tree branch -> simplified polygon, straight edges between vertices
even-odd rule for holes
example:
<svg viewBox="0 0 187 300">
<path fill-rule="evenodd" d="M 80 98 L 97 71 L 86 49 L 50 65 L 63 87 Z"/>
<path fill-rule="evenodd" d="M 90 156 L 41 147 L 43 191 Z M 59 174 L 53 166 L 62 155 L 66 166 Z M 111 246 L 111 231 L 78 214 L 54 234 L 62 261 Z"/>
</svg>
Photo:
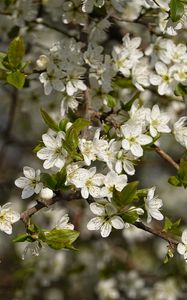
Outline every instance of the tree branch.
<svg viewBox="0 0 187 300">
<path fill-rule="evenodd" d="M 146 225 L 141 222 L 135 222 L 133 225 L 140 229 L 141 229 L 154 235 L 166 241 L 170 244 L 174 246 L 178 245 L 179 242 L 177 240 L 167 236 L 163 231 L 157 230 L 150 227 Z"/>
<path fill-rule="evenodd" d="M 175 162 L 171 156 L 167 154 L 164 150 L 159 147 L 155 146 L 154 149 L 159 155 L 171 165 L 176 169 L 179 170 L 179 165 Z"/>
</svg>

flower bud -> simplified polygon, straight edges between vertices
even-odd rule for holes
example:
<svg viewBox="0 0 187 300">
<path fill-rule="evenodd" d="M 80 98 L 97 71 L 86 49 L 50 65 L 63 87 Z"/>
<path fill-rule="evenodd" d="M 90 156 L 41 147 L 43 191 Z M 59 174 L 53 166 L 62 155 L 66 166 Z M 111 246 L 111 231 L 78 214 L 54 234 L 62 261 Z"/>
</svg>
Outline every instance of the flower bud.
<svg viewBox="0 0 187 300">
<path fill-rule="evenodd" d="M 53 192 L 51 189 L 47 188 L 43 188 L 40 193 L 40 197 L 44 200 L 48 200 L 52 198 L 53 198 L 54 193 Z"/>
<path fill-rule="evenodd" d="M 40 55 L 39 59 L 36 61 L 37 67 L 40 69 L 38 70 L 42 70 L 46 69 L 47 66 L 49 61 L 48 57 L 45 55 Z"/>
</svg>

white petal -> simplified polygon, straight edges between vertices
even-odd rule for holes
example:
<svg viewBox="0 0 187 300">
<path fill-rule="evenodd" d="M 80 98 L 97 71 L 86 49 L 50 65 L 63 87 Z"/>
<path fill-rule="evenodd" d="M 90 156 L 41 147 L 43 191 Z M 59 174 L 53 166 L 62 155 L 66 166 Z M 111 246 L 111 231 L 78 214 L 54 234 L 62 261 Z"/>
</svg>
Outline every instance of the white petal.
<svg viewBox="0 0 187 300">
<path fill-rule="evenodd" d="M 31 183 L 30 179 L 23 177 L 21 177 L 15 180 L 15 185 L 20 188 L 24 188 L 24 187 L 29 185 Z"/>
<path fill-rule="evenodd" d="M 4 222 L 0 222 L 0 230 L 10 235 L 11 233 L 12 235 L 12 227 L 10 223 L 5 221 Z"/>
<path fill-rule="evenodd" d="M 90 206 L 90 210 L 96 215 L 101 216 L 105 213 L 105 209 L 104 206 L 98 203 L 94 202 L 95 203 L 91 203 Z"/>
<path fill-rule="evenodd" d="M 25 166 L 23 169 L 23 174 L 24 172 L 25 177 L 31 179 L 31 180 L 35 178 L 35 170 L 32 168 Z"/>
<path fill-rule="evenodd" d="M 55 149 L 56 143 L 56 141 L 54 137 L 49 135 L 50 134 L 43 134 L 42 137 L 44 143 L 46 147 L 53 149 Z"/>
<path fill-rule="evenodd" d="M 141 146 L 137 143 L 135 143 L 131 145 L 131 150 L 132 154 L 136 156 L 137 157 L 141 157 L 143 154 L 143 150 Z"/>
<path fill-rule="evenodd" d="M 34 188 L 29 186 L 28 186 L 24 188 L 22 192 L 22 196 L 21 194 L 22 199 L 25 199 L 31 197 L 34 193 Z"/>
<path fill-rule="evenodd" d="M 101 236 L 104 238 L 109 236 L 110 234 L 112 229 L 112 225 L 110 223 L 106 222 L 101 226 Z"/>
<path fill-rule="evenodd" d="M 89 196 L 89 191 L 87 187 L 83 187 L 81 190 L 81 194 L 84 199 L 87 199 Z"/>
<path fill-rule="evenodd" d="M 181 238 L 183 243 L 186 244 L 187 244 L 187 229 L 185 229 L 182 234 L 182 237 Z"/>
<path fill-rule="evenodd" d="M 112 225 L 115 229 L 123 229 L 124 227 L 124 222 L 122 218 L 118 216 L 115 216 L 111 218 L 110 221 Z"/>
<path fill-rule="evenodd" d="M 147 134 L 144 134 L 140 135 L 137 139 L 137 140 L 140 144 L 141 145 L 146 145 L 152 142 L 152 137 L 145 135 Z"/>
<path fill-rule="evenodd" d="M 101 227 L 103 223 L 103 218 L 101 217 L 94 217 L 96 218 L 92 218 L 88 223 L 87 226 L 88 230 L 99 230 Z"/>
<path fill-rule="evenodd" d="M 180 243 L 179 243 L 177 247 L 177 250 L 179 254 L 184 255 L 185 251 L 186 253 L 186 248 L 184 244 Z"/>
</svg>

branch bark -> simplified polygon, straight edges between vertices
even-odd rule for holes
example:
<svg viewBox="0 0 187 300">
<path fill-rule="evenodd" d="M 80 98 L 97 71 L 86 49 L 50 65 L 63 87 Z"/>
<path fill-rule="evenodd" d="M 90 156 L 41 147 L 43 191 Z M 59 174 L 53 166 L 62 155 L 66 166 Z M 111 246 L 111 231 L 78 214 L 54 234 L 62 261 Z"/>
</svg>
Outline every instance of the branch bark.
<svg viewBox="0 0 187 300">
<path fill-rule="evenodd" d="M 175 162 L 171 156 L 167 154 L 164 150 L 159 147 L 155 146 L 154 150 L 165 160 L 176 169 L 179 170 L 179 165 Z"/>
</svg>

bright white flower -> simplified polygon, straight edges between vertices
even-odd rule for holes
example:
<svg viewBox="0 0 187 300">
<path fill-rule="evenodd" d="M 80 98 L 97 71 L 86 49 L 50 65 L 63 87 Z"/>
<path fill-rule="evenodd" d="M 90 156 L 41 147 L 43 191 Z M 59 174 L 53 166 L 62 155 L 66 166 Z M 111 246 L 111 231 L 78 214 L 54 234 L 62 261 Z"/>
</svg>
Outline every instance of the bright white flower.
<svg viewBox="0 0 187 300">
<path fill-rule="evenodd" d="M 49 134 L 43 134 L 42 137 L 45 147 L 38 151 L 37 154 L 38 158 L 45 161 L 43 165 L 44 168 L 47 169 L 54 167 L 54 166 L 60 169 L 64 166 L 67 155 L 67 151 L 63 148 L 62 141 L 64 138 L 65 140 L 65 136 L 64 132 L 58 132 L 56 137 L 53 136 Z"/>
<path fill-rule="evenodd" d="M 177 250 L 179 254 L 183 255 L 186 262 L 187 262 L 187 229 L 185 229 L 182 234 L 181 241 L 182 239 L 182 243 L 179 243 L 177 247 Z"/>
<path fill-rule="evenodd" d="M 95 202 L 90 204 L 90 207 L 91 211 L 98 217 L 91 219 L 87 225 L 88 230 L 101 230 L 101 236 L 105 238 L 109 236 L 112 230 L 112 226 L 116 229 L 123 229 L 124 227 L 124 222 L 122 218 L 116 215 L 117 212 L 114 206 L 106 201 L 102 201 L 105 203 L 97 203 Z"/>
<path fill-rule="evenodd" d="M 70 223 L 67 222 L 69 222 L 69 218 L 68 214 L 64 214 L 66 215 L 63 215 L 57 223 L 55 227 L 57 228 L 55 229 L 65 229 L 74 230 L 74 225 Z"/>
<path fill-rule="evenodd" d="M 79 139 L 79 145 L 78 145 L 81 152 L 84 158 L 85 163 L 88 167 L 89 166 L 91 165 L 91 161 L 95 161 L 96 159 L 96 155 L 94 146 L 92 141 L 88 141 L 85 139 Z"/>
<path fill-rule="evenodd" d="M 104 180 L 104 184 L 105 186 L 106 187 L 102 188 L 103 193 L 103 197 L 107 197 L 110 200 L 113 194 L 113 191 L 114 187 L 117 191 L 121 192 L 123 189 L 127 184 L 127 176 L 125 175 L 119 175 L 113 171 L 111 171 L 105 176 Z"/>
<path fill-rule="evenodd" d="M 182 117 L 174 124 L 174 128 L 173 131 L 176 141 L 180 143 L 180 144 L 186 148 L 187 148 L 187 117 Z"/>
<path fill-rule="evenodd" d="M 140 123 L 143 131 L 145 130 L 148 123 L 147 120 L 147 115 L 151 114 L 150 113 L 150 109 L 148 108 L 143 107 L 145 106 L 140 106 L 139 100 L 138 99 L 134 101 L 129 112 L 130 119 L 134 122 L 136 123 Z"/>
<path fill-rule="evenodd" d="M 145 134 L 142 134 L 142 129 L 140 125 L 141 124 L 131 123 L 133 124 L 128 123 L 121 126 L 121 132 L 123 137 L 122 144 L 123 149 L 128 151 L 130 150 L 134 156 L 139 157 L 141 157 L 143 154 L 143 150 L 141 146 L 144 145 L 150 144 L 152 142 L 152 138 L 149 136 Z"/>
<path fill-rule="evenodd" d="M 64 117 L 66 113 L 67 111 L 68 113 L 69 108 L 73 111 L 75 111 L 77 108 L 79 104 L 78 100 L 76 99 L 80 98 L 78 94 L 77 96 L 76 92 L 74 95 L 70 96 L 66 94 L 63 97 L 61 101 L 61 106 L 60 110 L 61 114 L 61 117 Z"/>
<path fill-rule="evenodd" d="M 163 220 L 164 217 L 160 211 L 159 211 L 163 204 L 161 199 L 158 198 L 158 196 L 154 196 L 155 191 L 156 187 L 152 187 L 152 188 L 148 190 L 147 198 L 143 199 L 145 200 L 145 208 L 147 212 L 147 223 L 150 223 L 152 219 L 153 218 L 157 220 Z"/>
<path fill-rule="evenodd" d="M 129 55 L 129 51 L 126 49 L 120 49 L 122 48 L 117 46 L 113 48 L 112 54 L 114 62 L 114 67 L 117 72 L 121 72 L 125 77 L 129 77 L 130 75 L 130 69 L 131 69 L 133 65 L 133 61 L 130 59 Z"/>
<path fill-rule="evenodd" d="M 43 183 L 41 182 L 40 181 L 40 171 L 39 169 L 35 170 L 32 168 L 26 166 L 26 167 L 23 168 L 23 173 L 25 177 L 21 177 L 17 179 L 16 178 L 15 185 L 18 187 L 22 189 L 23 189 L 21 197 L 24 199 L 32 196 L 34 193 L 39 194 L 39 193 L 43 187 Z"/>
<path fill-rule="evenodd" d="M 48 188 L 43 188 L 40 192 L 39 197 L 40 195 L 40 198 L 44 200 L 48 200 L 53 198 L 54 194 L 52 190 Z"/>
<path fill-rule="evenodd" d="M 179 82 L 180 82 L 184 85 L 186 85 L 187 83 L 187 65 L 186 65 L 182 63 L 180 64 L 176 64 L 171 67 L 171 71 L 173 74 L 174 79 Z"/>
<path fill-rule="evenodd" d="M 88 170 L 83 168 L 76 169 L 71 177 L 71 179 L 68 183 L 74 184 L 76 187 L 81 189 L 81 194 L 84 199 L 86 199 L 89 197 L 89 193 L 92 197 L 96 198 L 98 198 L 102 197 L 101 191 L 102 192 L 100 187 L 103 185 L 104 179 L 104 175 L 98 173 L 97 175 L 96 172 L 96 168 L 94 167 Z"/>
<path fill-rule="evenodd" d="M 149 75 L 150 77 L 150 71 L 149 66 L 146 60 L 145 59 L 134 65 L 134 67 L 132 69 L 132 81 L 134 85 L 135 85 L 138 90 L 143 91 L 144 91 L 144 88 L 150 86 Z"/>
<path fill-rule="evenodd" d="M 115 141 L 115 139 L 111 139 L 109 143 L 107 141 L 103 141 L 103 144 L 98 147 L 97 156 L 99 160 L 106 162 L 107 165 L 110 170 L 113 170 L 115 166 L 116 160 L 116 156 L 119 151 L 121 148 L 121 142 L 119 141 Z"/>
<path fill-rule="evenodd" d="M 71 96 L 73 95 L 80 90 L 83 91 L 84 91 L 88 88 L 87 87 L 81 79 L 84 76 L 86 69 L 83 67 L 71 65 L 70 64 L 66 74 L 66 91 L 69 96 Z"/>
<path fill-rule="evenodd" d="M 186 59 L 187 54 L 186 53 L 186 45 L 181 43 L 177 45 L 171 40 L 167 40 L 167 45 L 165 53 L 165 55 L 169 61 L 169 64 L 171 61 L 175 63 L 180 63 L 185 59 Z"/>
<path fill-rule="evenodd" d="M 173 94 L 173 90 L 174 90 L 176 84 L 174 79 L 173 76 L 171 68 L 168 68 L 165 64 L 161 62 L 157 62 L 155 65 L 155 68 L 158 75 L 152 74 L 150 76 L 150 80 L 151 84 L 158 86 L 158 93 L 161 95 L 165 95 L 163 94 L 169 95 Z"/>
<path fill-rule="evenodd" d="M 64 82 L 63 84 L 63 79 L 64 75 L 63 74 L 61 71 L 54 67 L 54 65 L 49 65 L 46 72 L 41 73 L 39 77 L 40 82 L 44 84 L 44 89 L 45 95 L 49 95 L 52 91 L 53 89 L 59 91 L 64 91 L 65 89 Z"/>
<path fill-rule="evenodd" d="M 171 132 L 171 131 L 167 124 L 168 123 L 170 119 L 169 115 L 165 113 L 161 113 L 158 105 L 154 105 L 150 114 L 146 116 L 149 123 L 149 127 L 150 133 L 153 138 L 157 136 L 158 133 L 167 133 Z"/>
<path fill-rule="evenodd" d="M 122 149 L 117 153 L 117 154 L 115 166 L 115 170 L 118 174 L 122 173 L 123 169 L 128 175 L 133 175 L 135 174 L 135 170 L 133 160 L 134 162 L 137 158 L 129 151 L 126 151 Z"/>
<path fill-rule="evenodd" d="M 7 203 L 2 206 L 0 206 L 0 230 L 10 235 L 11 233 L 12 235 L 12 224 L 16 222 L 20 219 L 20 214 L 17 212 L 12 210 L 11 205 L 12 207 L 12 203 L 8 202 L 10 203 Z"/>
</svg>

